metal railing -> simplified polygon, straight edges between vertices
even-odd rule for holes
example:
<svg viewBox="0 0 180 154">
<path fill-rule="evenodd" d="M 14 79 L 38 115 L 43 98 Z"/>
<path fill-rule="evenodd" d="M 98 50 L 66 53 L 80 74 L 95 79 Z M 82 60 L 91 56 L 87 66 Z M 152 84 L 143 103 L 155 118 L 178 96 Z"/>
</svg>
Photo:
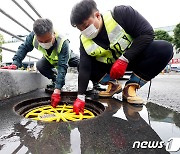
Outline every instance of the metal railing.
<svg viewBox="0 0 180 154">
<path fill-rule="evenodd" d="M 27 31 L 30 32 L 32 31 L 30 30 L 25 26 L 14 18 L 9 14 L 6 12 L 1 8 L 0 9 L 0 13 L 1 13 L 6 16 L 6 17 L 10 19 L 17 24 Z M 20 5 L 16 0 L 12 0 L 12 2 L 28 16 L 31 20 L 35 21 L 35 19 Z M 1 31 L 19 40 L 24 42 L 25 40 L 18 36 L 5 29 L 2 27 L 0 27 L 0 31 Z M 28 0 L 24 0 L 27 4 L 36 14 L 39 18 L 43 18 L 42 17 L 34 7 Z M 0 46 L 1 49 L 15 53 L 17 52 L 13 50 L 5 47 Z M 40 59 L 33 56 L 27 55 L 26 55 L 27 57 L 32 58 L 38 60 Z"/>
<path fill-rule="evenodd" d="M 6 30 L 1 27 L 0 26 L 0 31 L 1 31 L 16 38 L 21 41 L 26 41 L 16 35 Z"/>
<path fill-rule="evenodd" d="M 36 14 L 39 18 L 43 18 L 42 17 L 38 12 L 28 0 L 24 0 L 29 6 Z"/>
<path fill-rule="evenodd" d="M 3 14 L 16 23 L 29 32 L 32 32 L 30 30 L 18 21 L 15 19 L 10 15 L 0 8 L 0 12 Z"/>
<path fill-rule="evenodd" d="M 9 49 L 5 47 L 0 46 L 1 49 L 15 53 L 16 53 L 16 51 L 11 49 Z M 33 56 L 27 55 L 27 57 L 32 58 L 38 60 L 40 59 L 38 58 Z"/>
<path fill-rule="evenodd" d="M 12 0 L 25 14 L 31 19 L 34 21 L 36 20 L 22 7 L 16 0 Z"/>
</svg>

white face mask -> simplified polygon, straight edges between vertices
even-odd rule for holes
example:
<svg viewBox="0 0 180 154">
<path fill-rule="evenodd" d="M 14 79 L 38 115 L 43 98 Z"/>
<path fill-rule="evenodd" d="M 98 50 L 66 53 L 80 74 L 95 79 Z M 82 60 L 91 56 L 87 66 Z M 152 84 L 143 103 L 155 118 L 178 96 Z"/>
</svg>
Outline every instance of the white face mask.
<svg viewBox="0 0 180 154">
<path fill-rule="evenodd" d="M 98 29 L 93 25 L 95 24 L 91 24 L 91 25 L 82 31 L 81 30 L 81 34 L 90 39 L 92 39 L 96 37 L 98 35 L 99 29 Z"/>
<path fill-rule="evenodd" d="M 52 41 L 51 42 L 45 43 L 40 43 L 39 41 L 39 44 L 42 48 L 47 49 L 51 48 L 53 46 Z"/>
</svg>

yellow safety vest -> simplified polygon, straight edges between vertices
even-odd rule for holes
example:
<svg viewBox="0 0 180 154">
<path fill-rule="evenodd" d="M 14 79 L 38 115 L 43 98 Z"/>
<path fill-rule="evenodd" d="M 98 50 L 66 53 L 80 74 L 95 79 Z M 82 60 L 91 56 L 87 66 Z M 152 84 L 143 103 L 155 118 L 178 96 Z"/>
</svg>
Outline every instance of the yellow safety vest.
<svg viewBox="0 0 180 154">
<path fill-rule="evenodd" d="M 44 56 L 53 66 L 57 67 L 58 59 L 58 54 L 61 52 L 62 46 L 65 40 L 62 36 L 55 33 L 56 41 L 57 41 L 57 45 L 53 50 L 50 56 L 48 55 L 46 50 L 40 46 L 38 41 L 35 35 L 34 34 L 33 42 L 33 46 L 38 50 L 42 52 Z"/>
<path fill-rule="evenodd" d="M 88 55 L 96 57 L 96 60 L 104 63 L 111 64 L 123 54 L 125 50 L 131 46 L 133 40 L 130 35 L 127 34 L 124 30 L 113 18 L 110 11 L 109 11 L 104 14 L 103 15 L 104 23 L 107 33 L 110 44 L 108 49 L 105 49 L 98 45 L 91 39 L 86 38 L 84 35 L 81 35 L 81 41 L 85 50 L 86 51 Z"/>
</svg>

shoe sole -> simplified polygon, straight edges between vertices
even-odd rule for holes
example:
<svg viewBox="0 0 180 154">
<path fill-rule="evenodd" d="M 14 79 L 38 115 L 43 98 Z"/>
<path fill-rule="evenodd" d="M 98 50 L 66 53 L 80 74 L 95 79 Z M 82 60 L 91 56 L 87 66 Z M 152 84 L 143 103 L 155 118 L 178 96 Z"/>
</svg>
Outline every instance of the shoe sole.
<svg viewBox="0 0 180 154">
<path fill-rule="evenodd" d="M 45 92 L 51 94 L 54 92 L 54 89 L 46 88 L 45 87 Z"/>
<path fill-rule="evenodd" d="M 112 94 L 110 95 L 99 95 L 99 97 L 108 98 L 112 97 L 113 95 L 118 93 L 122 92 L 122 88 Z"/>
<path fill-rule="evenodd" d="M 142 101 L 133 100 L 135 101 L 132 100 L 132 101 L 127 100 L 127 98 L 123 97 L 123 101 L 125 101 L 129 103 L 130 104 L 139 104 L 140 105 L 145 104 L 143 105 L 147 104 L 142 100 Z"/>
</svg>

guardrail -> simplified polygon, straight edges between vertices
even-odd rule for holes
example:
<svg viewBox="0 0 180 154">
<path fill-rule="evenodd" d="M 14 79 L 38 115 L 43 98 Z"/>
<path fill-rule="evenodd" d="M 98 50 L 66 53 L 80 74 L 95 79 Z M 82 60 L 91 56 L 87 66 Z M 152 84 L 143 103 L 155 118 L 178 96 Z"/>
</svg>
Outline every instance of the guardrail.
<svg viewBox="0 0 180 154">
<path fill-rule="evenodd" d="M 1 49 L 6 50 L 11 52 L 16 53 L 16 51 L 11 49 L 10 49 L 0 46 Z M 27 57 L 32 58 L 38 60 L 40 59 L 38 58 L 33 56 L 27 55 Z"/>
<path fill-rule="evenodd" d="M 0 9 L 0 13 L 1 13 L 14 22 L 20 26 L 24 29 L 29 32 L 31 32 L 31 30 L 30 30 L 25 26 L 14 18 L 9 14 L 6 12 L 1 8 Z M 31 20 L 35 21 L 35 19 L 20 5 L 16 0 L 12 0 L 13 3 L 17 6 L 18 6 L 19 10 L 20 8 L 22 12 L 23 11 Z M 25 40 L 18 36 L 5 29 L 2 27 L 0 27 L 0 31 L 1 31 L 9 35 L 14 37 L 19 40 L 24 42 Z M 36 14 L 39 18 L 43 18 L 42 17 L 34 7 L 28 0 L 24 0 L 27 4 Z M 17 52 L 13 50 L 5 47 L 0 46 L 1 49 L 15 53 Z M 38 60 L 40 59 L 33 56 L 27 55 L 27 57 L 32 58 Z"/>
</svg>

